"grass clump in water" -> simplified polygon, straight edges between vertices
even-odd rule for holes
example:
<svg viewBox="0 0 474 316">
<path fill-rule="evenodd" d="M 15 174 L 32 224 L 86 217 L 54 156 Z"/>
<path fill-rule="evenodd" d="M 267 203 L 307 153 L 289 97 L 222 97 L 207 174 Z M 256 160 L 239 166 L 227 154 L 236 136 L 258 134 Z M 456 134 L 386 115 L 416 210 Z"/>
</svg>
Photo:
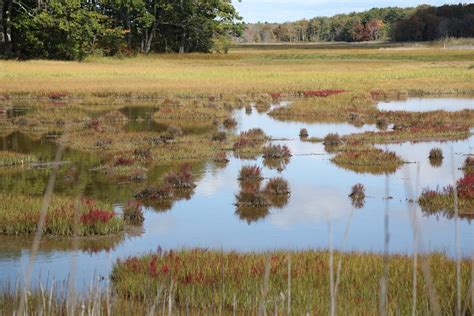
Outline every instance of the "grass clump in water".
<svg viewBox="0 0 474 316">
<path fill-rule="evenodd" d="M 288 146 L 284 145 L 269 145 L 263 148 L 263 157 L 266 159 L 282 159 L 291 157 L 291 152 Z"/>
<path fill-rule="evenodd" d="M 439 148 L 434 148 L 430 150 L 429 157 L 428 156 L 431 165 L 435 167 L 441 166 L 444 158 L 442 150 Z"/>
<path fill-rule="evenodd" d="M 365 203 L 365 196 L 366 198 L 365 192 L 365 188 L 362 183 L 358 183 L 353 186 L 349 195 L 350 199 L 351 197 L 352 204 L 354 207 L 359 209 L 363 207 Z"/>
<path fill-rule="evenodd" d="M 110 204 L 105 203 L 92 200 L 83 200 L 76 204 L 74 200 L 68 198 L 55 196 L 52 201 L 48 209 L 46 224 L 42 233 L 48 235 L 72 236 L 75 230 L 76 218 L 76 206 L 80 217 L 77 223 L 78 227 L 78 234 L 81 236 L 114 234 L 123 231 L 123 220 L 117 217 Z M 34 234 L 37 230 L 37 226 L 40 216 L 41 207 L 43 199 L 40 197 L 36 197 L 17 195 L 1 194 L 0 205 L 0 234 L 12 235 L 29 234 Z"/>
<path fill-rule="evenodd" d="M 165 183 L 169 186 L 175 189 L 191 189 L 195 187 L 193 173 L 192 175 L 191 165 L 186 163 L 181 165 L 179 172 L 175 173 L 176 172 L 171 172 L 166 175 L 164 179 Z"/>
<path fill-rule="evenodd" d="M 442 213 L 448 217 L 453 217 L 455 212 L 455 200 L 454 202 L 455 191 L 453 186 L 448 186 L 440 189 L 433 190 L 428 188 L 424 189 L 418 201 L 422 209 L 425 213 L 432 214 Z M 474 173 L 472 169 L 464 169 L 464 175 L 456 183 L 456 190 L 458 197 L 458 209 L 460 217 L 474 218 Z M 470 163 L 469 156 L 464 165 Z"/>
<path fill-rule="evenodd" d="M 347 147 L 338 152 L 331 160 L 335 164 L 340 167 L 360 173 L 381 174 L 394 173 L 404 162 L 396 153 L 372 147 L 358 146 L 360 147 Z"/>
<path fill-rule="evenodd" d="M 302 139 L 307 139 L 309 136 L 308 130 L 306 128 L 302 128 L 299 133 L 299 137 Z"/>
<path fill-rule="evenodd" d="M 261 168 L 255 165 L 251 166 L 243 166 L 239 172 L 239 178 L 237 178 L 241 181 L 260 181 L 263 179 L 262 174 Z"/>
<path fill-rule="evenodd" d="M 123 214 L 124 220 L 127 224 L 134 225 L 141 225 L 144 221 L 145 220 L 141 203 L 140 202 L 131 200 L 123 207 Z"/>
<path fill-rule="evenodd" d="M 267 139 L 267 137 L 263 131 L 263 130 L 257 128 L 246 131 L 242 132 L 234 143 L 233 146 L 234 153 L 239 157 L 251 157 L 255 156 L 261 152 L 263 146 Z"/>
</svg>

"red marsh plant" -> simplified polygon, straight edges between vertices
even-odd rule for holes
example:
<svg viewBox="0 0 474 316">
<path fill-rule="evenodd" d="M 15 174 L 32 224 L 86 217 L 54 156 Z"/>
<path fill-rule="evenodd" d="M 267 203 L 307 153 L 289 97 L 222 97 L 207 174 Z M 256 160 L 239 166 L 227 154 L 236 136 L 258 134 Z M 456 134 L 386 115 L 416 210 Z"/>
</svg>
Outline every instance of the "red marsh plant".
<svg viewBox="0 0 474 316">
<path fill-rule="evenodd" d="M 263 148 L 263 157 L 267 159 L 278 159 L 287 158 L 291 157 L 291 152 L 289 148 L 285 145 L 270 145 Z"/>
<path fill-rule="evenodd" d="M 65 92 L 57 91 L 53 91 L 48 93 L 47 97 L 53 100 L 57 100 L 65 98 L 69 96 L 69 93 Z"/>
<path fill-rule="evenodd" d="M 186 310 L 208 314 L 211 305 L 217 310 L 222 308 L 222 315 L 255 315 L 259 309 L 266 266 L 270 271 L 268 281 L 268 291 L 265 298 L 267 302 L 265 313 L 271 314 L 278 308 L 276 315 L 286 314 L 286 305 L 290 305 L 291 315 L 323 315 L 329 313 L 331 303 L 327 296 L 330 287 L 329 266 L 331 255 L 328 250 L 316 250 L 256 252 L 224 252 L 220 250 L 194 249 L 185 249 L 174 251 L 166 251 L 162 253 L 152 252 L 140 257 L 131 257 L 117 261 L 111 275 L 112 287 L 116 290 L 117 298 L 131 299 L 130 304 L 135 303 L 140 306 L 150 302 L 143 310 L 147 311 L 153 306 L 168 306 L 170 299 L 176 314 L 186 314 Z M 384 256 L 379 254 L 355 252 L 353 253 L 335 253 L 336 258 L 344 255 L 344 274 L 351 278 L 348 285 L 342 278 L 337 296 L 345 299 L 336 307 L 340 315 L 371 315 L 379 313 L 380 278 L 384 276 Z M 387 299 L 387 309 L 392 310 L 401 310 L 400 315 L 411 314 L 412 289 L 406 285 L 412 282 L 413 257 L 399 254 L 389 256 L 386 266 L 392 273 L 388 275 L 391 292 L 396 299 Z M 456 262 L 443 254 L 436 253 L 422 256 L 431 269 L 438 293 L 449 293 L 456 282 Z M 456 305 L 456 295 L 439 295 L 440 314 L 451 314 Z M 420 314 L 430 314 L 428 291 L 418 290 L 418 300 L 425 303 L 417 307 Z M 471 264 L 469 258 L 461 260 L 461 285 L 469 284 Z M 157 288 L 163 288 L 163 293 L 169 293 L 171 280 L 173 281 L 173 295 L 156 295 Z M 288 300 L 288 281 L 291 276 L 291 300 Z M 291 255 L 291 263 L 287 260 Z"/>
<path fill-rule="evenodd" d="M 215 163 L 224 164 L 228 163 L 229 161 L 229 159 L 227 157 L 227 153 L 224 151 L 220 151 L 222 152 L 219 152 L 215 155 L 214 160 Z"/>
<path fill-rule="evenodd" d="M 79 236 L 100 235 L 104 235 L 121 232 L 123 229 L 123 221 L 115 216 L 111 205 L 101 202 L 96 202 L 92 200 L 82 200 L 77 206 L 73 199 L 58 196 L 54 196 L 51 202 L 47 213 L 45 226 L 42 232 L 47 235 L 70 236 L 75 232 L 77 227 Z M 12 235 L 29 234 L 36 233 L 43 197 L 25 196 L 18 194 L 12 195 L 0 194 L 0 234 Z M 80 215 L 78 228 L 76 224 L 76 212 Z"/>
<path fill-rule="evenodd" d="M 173 188 L 178 189 L 189 189 L 195 187 L 193 175 L 191 171 L 191 165 L 187 163 L 180 165 L 180 171 L 176 173 L 175 172 L 171 172 L 166 175 L 164 180 L 166 184 Z"/>
<path fill-rule="evenodd" d="M 266 139 L 266 136 L 263 130 L 257 128 L 242 132 L 237 140 L 233 145 L 233 150 L 238 153 L 255 152 L 259 151 L 261 147 L 264 143 Z"/>
<path fill-rule="evenodd" d="M 142 205 L 140 202 L 131 200 L 123 207 L 123 214 L 124 220 L 127 224 L 134 225 L 141 225 L 144 221 L 145 220 L 143 212 Z"/>
<path fill-rule="evenodd" d="M 465 173 L 463 177 L 457 181 L 457 188 L 458 194 L 460 199 L 474 199 L 474 173 Z"/>
<path fill-rule="evenodd" d="M 302 93 L 304 97 L 326 97 L 339 94 L 345 93 L 347 91 L 340 89 L 325 89 L 321 90 L 309 90 L 305 91 Z"/>
<path fill-rule="evenodd" d="M 429 213 L 435 213 L 442 212 L 449 217 L 454 216 L 454 189 L 451 185 L 439 190 L 424 189 L 418 201 L 424 212 Z M 474 173 L 470 172 L 465 172 L 462 178 L 457 181 L 456 186 L 458 197 L 459 215 L 465 217 L 470 217 L 474 216 Z"/>
<path fill-rule="evenodd" d="M 259 167 L 255 165 L 251 166 L 243 166 L 240 171 L 238 180 L 243 181 L 259 181 L 263 179 L 262 175 L 262 171 L 260 167 Z"/>
<path fill-rule="evenodd" d="M 228 129 L 231 129 L 236 127 L 237 125 L 237 121 L 233 118 L 228 118 L 223 121 L 223 123 L 224 127 Z"/>
<path fill-rule="evenodd" d="M 281 93 L 277 93 L 275 92 L 270 94 L 271 97 L 273 102 L 276 103 L 280 102 L 282 98 L 282 97 Z"/>
<path fill-rule="evenodd" d="M 134 164 L 134 160 L 130 158 L 122 156 L 118 156 L 120 157 L 115 158 L 114 165 L 117 166 L 130 166 Z"/>
</svg>

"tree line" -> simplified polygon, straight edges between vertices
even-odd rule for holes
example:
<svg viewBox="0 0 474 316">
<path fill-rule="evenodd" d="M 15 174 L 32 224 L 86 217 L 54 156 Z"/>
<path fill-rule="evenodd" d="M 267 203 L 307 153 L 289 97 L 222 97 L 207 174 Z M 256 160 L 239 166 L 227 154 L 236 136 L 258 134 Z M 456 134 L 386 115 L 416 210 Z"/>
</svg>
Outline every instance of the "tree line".
<svg viewBox="0 0 474 316">
<path fill-rule="evenodd" d="M 474 37 L 474 4 L 459 4 L 457 5 L 445 5 L 438 7 L 424 5 L 414 8 L 401 8 L 395 7 L 375 8 L 362 12 L 346 14 L 339 14 L 332 17 L 316 17 L 308 20 L 304 19 L 299 21 L 283 23 L 263 23 L 247 24 L 243 35 L 240 39 L 241 42 L 254 43 L 283 42 L 327 42 L 332 41 L 355 42 L 384 40 L 401 41 L 428 41 L 435 40 L 445 37 Z"/>
<path fill-rule="evenodd" d="M 109 56 L 127 54 L 157 52 L 193 52 L 226 51 L 231 42 L 230 38 L 242 35 L 243 27 L 242 21 L 230 0 L 0 0 L 0 56 L 24 59 L 37 58 L 80 60 L 90 54 L 96 54 Z"/>
</svg>

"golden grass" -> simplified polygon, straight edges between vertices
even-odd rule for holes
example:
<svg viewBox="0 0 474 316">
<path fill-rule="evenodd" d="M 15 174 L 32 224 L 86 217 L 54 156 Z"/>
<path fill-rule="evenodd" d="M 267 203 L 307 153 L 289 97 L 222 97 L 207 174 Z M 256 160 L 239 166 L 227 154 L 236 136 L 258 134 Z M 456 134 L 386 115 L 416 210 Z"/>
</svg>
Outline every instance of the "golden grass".
<svg viewBox="0 0 474 316">
<path fill-rule="evenodd" d="M 184 56 L 172 55 L 152 55 L 126 59 L 104 58 L 92 58 L 85 62 L 41 61 L 37 60 L 24 62 L 12 61 L 0 61 L 0 94 L 16 95 L 47 96 L 53 93 L 63 93 L 76 96 L 118 96 L 151 97 L 168 95 L 181 96 L 212 95 L 231 95 L 270 92 L 295 92 L 299 90 L 326 88 L 338 88 L 355 91 L 377 89 L 385 90 L 390 89 L 429 93 L 474 93 L 474 72 L 469 68 L 474 58 L 474 52 L 470 50 L 444 50 L 437 48 L 398 51 L 372 48 L 368 49 L 293 49 L 286 50 L 276 49 L 263 50 L 255 49 L 234 49 L 227 55 L 193 54 Z"/>
</svg>

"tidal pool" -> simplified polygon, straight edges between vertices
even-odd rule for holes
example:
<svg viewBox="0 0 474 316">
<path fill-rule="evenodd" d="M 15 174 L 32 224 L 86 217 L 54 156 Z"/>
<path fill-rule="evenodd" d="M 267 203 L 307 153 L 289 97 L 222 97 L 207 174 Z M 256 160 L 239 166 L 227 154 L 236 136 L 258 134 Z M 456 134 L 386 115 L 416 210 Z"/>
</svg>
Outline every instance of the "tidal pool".
<svg viewBox="0 0 474 316">
<path fill-rule="evenodd" d="M 398 111 L 421 112 L 437 111 L 441 110 L 445 111 L 450 112 L 460 111 L 465 109 L 474 110 L 474 98 L 409 98 L 406 100 L 399 100 L 387 102 L 380 102 L 378 105 L 378 109 L 382 111 Z"/>
<path fill-rule="evenodd" d="M 390 238 L 388 249 L 390 253 L 411 253 L 413 249 L 413 217 L 419 226 L 418 250 L 422 252 L 440 251 L 455 257 L 455 221 L 444 216 L 425 215 L 413 201 L 425 187 L 435 188 L 453 184 L 462 174 L 459 168 L 468 154 L 473 154 L 474 137 L 461 141 L 390 144 L 378 146 L 397 152 L 407 163 L 391 175 L 361 174 L 340 168 L 332 163 L 322 144 L 301 142 L 298 136 L 301 127 L 307 128 L 311 136 L 322 137 L 329 133 L 344 134 L 376 129 L 371 125 L 357 127 L 346 123 L 314 124 L 280 122 L 256 111 L 248 116 L 243 109 L 233 113 L 239 124 L 235 132 L 259 127 L 274 138 L 276 143 L 289 145 L 293 156 L 282 172 L 267 167 L 262 158 L 252 161 L 231 157 L 225 168 L 210 161 L 203 161 L 196 172 L 197 186 L 191 195 L 170 205 L 169 209 L 145 207 L 145 221 L 142 227 L 120 236 L 82 240 L 75 249 L 71 239 L 44 237 L 35 265 L 33 279 L 65 281 L 71 274 L 75 276 L 78 289 L 85 289 L 93 279 L 106 283 L 113 264 L 117 259 L 154 251 L 160 246 L 165 249 L 196 247 L 243 251 L 282 249 L 315 249 L 328 248 L 329 231 L 332 235 L 334 248 L 343 251 L 365 251 L 382 252 L 384 248 L 384 220 L 388 217 Z M 287 204 L 281 208 L 269 208 L 267 212 L 250 216 L 238 212 L 235 206 L 235 196 L 239 191 L 238 173 L 241 166 L 255 164 L 262 166 L 264 178 L 280 176 L 288 181 L 292 192 Z M 134 188 L 110 180 L 90 170 L 99 162 L 94 156 L 67 150 L 64 158 L 72 163 L 62 170 L 55 191 L 72 195 L 75 188 L 62 177 L 73 166 L 77 177 L 85 174 L 85 196 L 115 201 L 117 213 L 121 211 L 121 205 L 133 196 Z M 0 236 L 0 285 L 13 284 L 23 276 L 30 256 L 31 237 Z M 47 169 L 32 172 L 3 176 L 0 182 L 1 192 L 18 192 L 41 195 L 48 176 Z M 0 145 L 6 150 L 42 153 L 46 160 L 51 158 L 56 146 L 50 142 L 32 140 L 22 134 L 16 133 L 0 139 Z M 470 219 L 460 219 L 461 252 L 465 256 L 470 256 L 474 250 L 472 225 Z M 357 183 L 365 185 L 367 198 L 362 208 L 354 208 L 348 196 L 352 186 Z M 441 166 L 432 166 L 427 158 L 432 147 L 440 147 L 446 156 Z M 169 168 L 161 166 L 149 171 L 150 182 L 161 177 Z M 349 234 L 344 238 L 346 228 Z"/>
</svg>

